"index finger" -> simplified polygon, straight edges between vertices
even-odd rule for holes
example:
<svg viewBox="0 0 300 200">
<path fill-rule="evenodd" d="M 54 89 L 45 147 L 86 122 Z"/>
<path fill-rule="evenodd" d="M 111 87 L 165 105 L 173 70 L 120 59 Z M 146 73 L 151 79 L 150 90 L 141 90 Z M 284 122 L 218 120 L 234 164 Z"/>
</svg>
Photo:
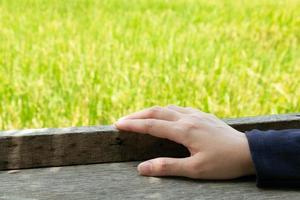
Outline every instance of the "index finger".
<svg viewBox="0 0 300 200">
<path fill-rule="evenodd" d="M 176 112 L 176 111 L 161 107 L 157 106 L 153 106 L 155 107 L 145 109 L 141 111 L 139 111 L 121 118 L 121 120 L 134 119 L 145 119 L 150 118 L 163 120 L 170 121 L 175 121 L 181 118 L 180 113 Z"/>
<path fill-rule="evenodd" d="M 149 134 L 156 137 L 164 138 L 183 144 L 184 138 L 184 134 L 175 129 L 176 122 L 162 120 L 154 119 L 131 119 L 127 120 L 121 120 L 115 123 L 116 127 L 121 130 L 140 133 Z"/>
</svg>

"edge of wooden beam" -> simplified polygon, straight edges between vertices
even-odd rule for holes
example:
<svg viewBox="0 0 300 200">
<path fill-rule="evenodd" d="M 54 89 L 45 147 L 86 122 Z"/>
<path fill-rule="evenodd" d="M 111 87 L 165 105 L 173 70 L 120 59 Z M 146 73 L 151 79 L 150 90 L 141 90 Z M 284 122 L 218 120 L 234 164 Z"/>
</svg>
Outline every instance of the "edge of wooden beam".
<svg viewBox="0 0 300 200">
<path fill-rule="evenodd" d="M 240 131 L 244 132 L 247 131 L 255 129 L 264 130 L 272 130 L 270 129 L 277 130 L 299 128 L 300 128 L 300 113 L 293 113 L 289 114 L 269 115 L 262 116 L 248 117 L 237 118 L 223 119 L 226 123 Z"/>
</svg>

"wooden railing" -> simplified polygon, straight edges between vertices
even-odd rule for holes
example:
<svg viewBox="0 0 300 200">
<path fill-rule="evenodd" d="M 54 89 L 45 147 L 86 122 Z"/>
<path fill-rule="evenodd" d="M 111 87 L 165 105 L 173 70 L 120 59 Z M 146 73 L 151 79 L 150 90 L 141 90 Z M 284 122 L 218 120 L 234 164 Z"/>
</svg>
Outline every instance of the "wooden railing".
<svg viewBox="0 0 300 200">
<path fill-rule="evenodd" d="M 148 135 L 120 132 L 112 126 L 91 126 L 87 127 L 55 128 L 4 131 L 0 132 L 0 170 L 10 169 L 33 168 L 38 167 L 59 166 L 98 163 L 132 161 L 143 160 L 160 156 L 182 157 L 188 155 L 188 151 L 182 146 L 168 140 L 156 138 Z M 223 119 L 226 123 L 240 131 L 248 131 L 254 129 L 266 130 L 271 129 L 281 129 L 300 128 L 300 114 L 287 114 L 285 115 L 276 115 L 230 119 Z"/>
</svg>

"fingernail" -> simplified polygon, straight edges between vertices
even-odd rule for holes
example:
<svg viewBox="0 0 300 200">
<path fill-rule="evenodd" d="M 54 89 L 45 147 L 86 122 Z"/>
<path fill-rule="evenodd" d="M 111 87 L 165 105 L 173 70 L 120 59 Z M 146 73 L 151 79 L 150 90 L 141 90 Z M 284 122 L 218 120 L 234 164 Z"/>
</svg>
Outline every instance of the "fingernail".
<svg viewBox="0 0 300 200">
<path fill-rule="evenodd" d="M 118 127 L 118 126 L 122 126 L 124 124 L 125 120 L 119 120 L 115 122 L 114 125 Z"/>
<path fill-rule="evenodd" d="M 138 168 L 139 174 L 144 175 L 150 175 L 152 170 L 152 163 L 148 161 L 146 162 L 144 162 L 138 165 Z"/>
</svg>

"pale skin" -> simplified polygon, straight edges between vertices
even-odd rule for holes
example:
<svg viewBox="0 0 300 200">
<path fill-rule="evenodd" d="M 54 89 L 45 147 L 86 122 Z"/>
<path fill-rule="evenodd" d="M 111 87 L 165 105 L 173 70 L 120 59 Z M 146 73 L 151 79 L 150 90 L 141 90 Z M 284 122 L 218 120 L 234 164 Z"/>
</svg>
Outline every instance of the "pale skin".
<svg viewBox="0 0 300 200">
<path fill-rule="evenodd" d="M 190 156 L 185 158 L 168 158 L 164 157 L 152 159 L 144 162 L 138 165 L 138 173 L 145 176 L 180 176 L 198 179 L 231 179 L 243 176 L 256 174 L 252 160 L 248 142 L 245 134 L 234 129 L 215 116 L 192 108 L 171 105 L 166 107 L 161 107 L 157 106 L 140 111 L 129 115 L 122 118 L 115 123 L 116 127 L 121 130 L 135 132 L 142 134 L 149 134 L 156 137 L 165 138 L 184 145 L 190 151 Z"/>
</svg>

